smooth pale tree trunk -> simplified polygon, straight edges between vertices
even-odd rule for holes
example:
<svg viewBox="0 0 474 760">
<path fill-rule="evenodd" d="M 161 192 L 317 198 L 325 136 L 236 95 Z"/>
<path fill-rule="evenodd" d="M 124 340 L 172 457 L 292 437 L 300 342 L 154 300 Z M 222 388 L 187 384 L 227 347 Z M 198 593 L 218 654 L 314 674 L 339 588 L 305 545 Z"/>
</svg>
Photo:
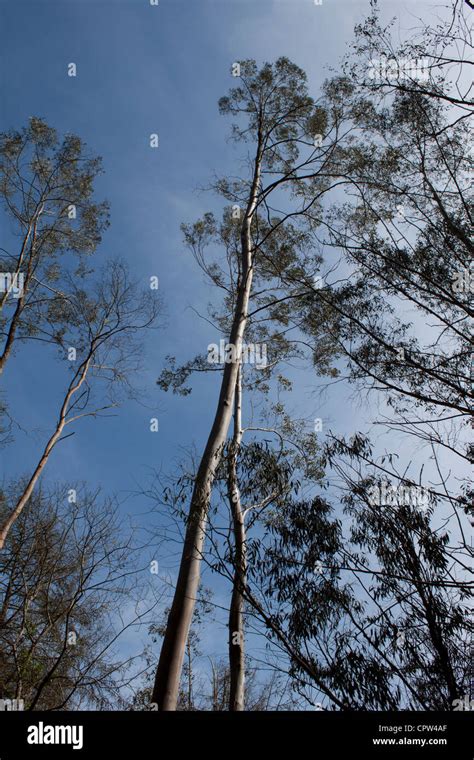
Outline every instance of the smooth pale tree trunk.
<svg viewBox="0 0 474 760">
<path fill-rule="evenodd" d="M 67 415 L 70 403 L 73 397 L 82 386 L 86 378 L 92 357 L 91 355 L 81 365 L 70 384 L 61 407 L 57 424 L 54 432 L 48 441 L 31 477 L 26 487 L 12 512 L 0 527 L 0 551 L 3 550 L 9 532 L 14 523 L 18 518 L 25 507 L 45 467 L 54 448 L 60 439 L 67 423 Z"/>
<path fill-rule="evenodd" d="M 229 618 L 229 650 L 230 684 L 229 711 L 243 711 L 245 704 L 245 650 L 244 627 L 244 602 L 242 590 L 245 585 L 247 568 L 246 545 L 245 518 L 238 487 L 237 466 L 237 459 L 242 438 L 241 400 L 242 396 L 241 369 L 239 369 L 236 387 L 234 406 L 234 433 L 230 453 L 228 483 L 229 502 L 231 506 L 234 538 L 234 576 Z"/>
<path fill-rule="evenodd" d="M 240 356 L 247 320 L 253 273 L 253 255 L 251 235 L 251 226 L 256 208 L 260 182 L 262 154 L 262 140 L 259 136 L 255 160 L 253 178 L 241 231 L 241 274 L 229 342 L 237 349 L 238 360 L 225 364 L 215 418 L 197 473 L 191 501 L 183 549 L 177 583 L 160 654 L 151 701 L 162 711 L 176 710 L 184 653 L 199 586 L 200 572 L 210 498 L 217 468 L 220 463 L 232 416 L 235 390 L 240 361 Z"/>
</svg>

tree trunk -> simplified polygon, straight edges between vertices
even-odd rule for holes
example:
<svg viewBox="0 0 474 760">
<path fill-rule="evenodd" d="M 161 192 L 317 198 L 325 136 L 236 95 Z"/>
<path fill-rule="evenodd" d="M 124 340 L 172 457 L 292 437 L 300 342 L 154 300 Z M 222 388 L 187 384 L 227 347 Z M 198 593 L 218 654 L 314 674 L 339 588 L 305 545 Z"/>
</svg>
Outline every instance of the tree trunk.
<svg viewBox="0 0 474 760">
<path fill-rule="evenodd" d="M 187 647 L 188 669 L 188 711 L 192 711 L 193 709 L 192 679 L 192 660 L 190 639 L 188 635 Z"/>
<path fill-rule="evenodd" d="M 70 401 L 78 390 L 80 390 L 86 378 L 92 358 L 91 352 L 86 360 L 82 363 L 70 384 L 61 407 L 55 430 L 46 445 L 42 455 L 34 470 L 26 487 L 18 500 L 16 505 L 9 516 L 0 527 L 0 551 L 4 549 L 5 542 L 11 528 L 25 507 L 45 467 L 54 448 L 61 438 L 62 434 L 67 423 L 67 417 Z"/>
<path fill-rule="evenodd" d="M 30 238 L 31 232 L 33 232 L 30 247 L 26 277 L 23 287 L 23 291 L 19 298 L 13 315 L 6 333 L 6 339 L 0 357 L 0 374 L 2 374 L 6 363 L 11 353 L 15 339 L 17 329 L 24 307 L 29 283 L 32 276 L 34 266 L 38 219 L 43 210 L 43 205 L 34 217 L 34 221 L 29 224 L 28 230 L 24 238 L 22 247 L 16 268 L 15 275 L 19 274 L 21 270 L 21 266 L 24 260 L 25 250 Z M 0 311 L 2 310 L 9 293 L 6 291 L 0 302 Z"/>
<path fill-rule="evenodd" d="M 174 596 L 168 619 L 155 679 L 152 700 L 160 711 L 176 710 L 184 653 L 199 585 L 201 561 L 206 529 L 207 516 L 215 474 L 222 457 L 222 449 L 226 440 L 232 415 L 232 410 L 243 339 L 246 325 L 253 273 L 253 254 L 251 236 L 251 224 L 256 208 L 260 181 L 262 154 L 262 141 L 259 136 L 255 160 L 253 179 L 241 232 L 241 275 L 238 287 L 236 304 L 229 341 L 237 350 L 238 360 L 225 364 L 216 414 L 197 474 L 192 496 L 178 578 Z"/>
<path fill-rule="evenodd" d="M 241 410 L 241 369 L 239 369 L 235 395 L 234 412 L 234 434 L 230 453 L 228 485 L 229 498 L 232 514 L 234 538 L 234 576 L 229 618 L 229 649 L 230 683 L 229 711 L 243 711 L 245 696 L 245 661 L 244 620 L 243 616 L 244 602 L 242 590 L 245 586 L 247 566 L 245 520 L 238 487 L 237 468 L 237 459 L 242 437 Z"/>
</svg>

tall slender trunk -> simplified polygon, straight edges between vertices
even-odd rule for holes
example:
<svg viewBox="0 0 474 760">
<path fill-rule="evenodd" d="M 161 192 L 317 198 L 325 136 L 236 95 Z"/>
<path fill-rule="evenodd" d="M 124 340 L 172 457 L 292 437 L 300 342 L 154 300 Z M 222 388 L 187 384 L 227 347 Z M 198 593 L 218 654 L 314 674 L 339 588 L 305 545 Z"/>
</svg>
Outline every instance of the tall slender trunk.
<svg viewBox="0 0 474 760">
<path fill-rule="evenodd" d="M 244 628 L 244 602 L 242 590 L 245 585 L 247 568 L 245 516 L 243 511 L 238 487 L 237 466 L 237 460 L 242 437 L 241 399 L 242 393 L 241 368 L 239 368 L 234 403 L 234 433 L 229 455 L 228 491 L 232 514 L 234 539 L 234 576 L 229 618 L 229 650 L 230 682 L 229 711 L 243 711 L 245 700 L 245 651 Z"/>
<path fill-rule="evenodd" d="M 67 415 L 70 403 L 75 394 L 80 390 L 86 378 L 89 369 L 93 354 L 92 350 L 88 357 L 80 366 L 74 376 L 69 386 L 64 398 L 54 432 L 48 441 L 38 462 L 23 492 L 17 502 L 14 508 L 6 520 L 0 526 L 0 551 L 3 550 L 7 537 L 11 528 L 25 507 L 45 467 L 54 448 L 60 439 L 67 423 Z"/>
<path fill-rule="evenodd" d="M 196 477 L 190 507 L 181 561 L 175 592 L 167 623 L 155 679 L 152 700 L 160 711 L 176 710 L 177 701 L 185 648 L 197 595 L 208 511 L 215 474 L 220 462 L 231 419 L 239 362 L 234 361 L 225 364 L 215 417 Z M 256 208 L 260 182 L 262 155 L 262 139 L 259 134 L 251 189 L 241 231 L 241 272 L 229 343 L 236 347 L 238 356 L 240 356 L 247 320 L 253 273 L 253 253 L 251 235 L 251 226 Z"/>
</svg>

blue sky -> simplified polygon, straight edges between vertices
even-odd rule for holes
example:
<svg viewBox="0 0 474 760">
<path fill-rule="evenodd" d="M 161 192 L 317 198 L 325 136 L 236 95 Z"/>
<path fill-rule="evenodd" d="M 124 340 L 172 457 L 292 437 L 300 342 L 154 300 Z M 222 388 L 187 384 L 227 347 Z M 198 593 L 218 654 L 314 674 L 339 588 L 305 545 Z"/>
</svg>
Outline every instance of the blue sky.
<svg viewBox="0 0 474 760">
<path fill-rule="evenodd" d="M 96 256 L 96 262 L 111 255 L 125 258 L 136 277 L 145 280 L 156 273 L 167 312 L 167 325 L 147 338 L 144 374 L 139 384 L 148 390 L 147 407 L 127 402 L 110 420 L 85 420 L 77 425 L 75 436 L 57 446 L 47 470 L 46 479 L 66 481 L 78 479 L 122 495 L 144 483 L 151 467 L 170 474 L 183 446 L 202 448 L 215 408 L 214 380 L 200 380 L 188 399 L 163 394 L 155 383 L 167 353 L 186 360 L 218 338 L 206 322 L 197 318 L 192 308 L 204 314 L 212 293 L 181 239 L 180 222 L 193 220 L 209 209 L 218 211 L 223 205 L 210 194 L 196 191 L 216 174 L 234 171 L 240 150 L 227 140 L 230 123 L 218 114 L 217 101 L 233 83 L 229 71 L 232 61 L 249 57 L 261 62 L 286 55 L 307 71 L 310 91 L 315 97 L 330 65 L 336 69 L 354 28 L 369 9 L 368 0 L 326 0 L 318 7 L 310 0 L 161 0 L 156 8 L 146 0 L 0 0 L 1 129 L 20 128 L 33 115 L 42 117 L 61 133 L 74 132 L 87 142 L 91 152 L 103 156 L 105 173 L 97 183 L 97 198 L 106 197 L 111 205 L 111 225 Z M 58 395 L 67 378 L 61 367 L 44 351 L 20 349 L 17 359 L 7 367 L 3 388 L 21 429 L 16 432 L 16 444 L 2 453 L 3 475 L 20 474 L 36 460 L 58 408 Z M 348 431 L 363 418 L 364 411 L 350 403 L 345 389 L 335 391 L 322 410 L 314 399 L 315 378 L 301 373 L 298 382 L 300 413 L 310 419 L 318 416 L 330 418 L 333 429 Z M 399 16 L 401 29 L 411 27 L 434 4 L 381 0 L 382 17 Z M 140 513 L 146 505 L 136 497 L 123 508 Z M 160 433 L 149 433 L 149 417 L 159 416 Z M 207 643 L 225 650 L 225 638 L 221 632 Z M 159 133 L 160 147 L 154 151 L 149 145 L 150 133 Z M 78 76 L 69 78 L 66 67 L 74 61 Z"/>
<path fill-rule="evenodd" d="M 93 153 L 103 156 L 105 173 L 97 183 L 97 197 L 106 197 L 111 205 L 111 223 L 95 261 L 114 255 L 127 260 L 138 279 L 157 274 L 168 315 L 168 327 L 149 337 L 145 360 L 148 371 L 140 382 L 149 389 L 151 410 L 128 404 L 117 417 L 101 424 L 87 419 L 78 426 L 76 435 L 56 450 L 53 465 L 58 477 L 99 480 L 105 487 L 128 488 L 147 466 L 165 466 L 180 444 L 202 443 L 212 413 L 210 379 L 198 384 L 194 396 L 187 400 L 165 396 L 154 384 L 167 353 L 186 359 L 216 338 L 210 327 L 189 308 L 194 306 L 202 315 L 212 294 L 182 242 L 179 226 L 182 221 L 191 221 L 209 209 L 219 210 L 221 204 L 209 193 L 196 191 L 218 173 L 234 170 L 239 148 L 227 141 L 230 123 L 217 112 L 217 100 L 232 84 L 228 69 L 234 59 L 253 57 L 261 61 L 287 55 L 306 70 L 315 95 L 329 65 L 336 66 L 356 22 L 360 21 L 369 3 L 328 0 L 316 7 L 311 0 L 261 0 L 252 3 L 245 0 L 161 0 L 156 8 L 144 0 L 30 2 L 1 0 L 1 128 L 21 127 L 31 115 L 42 116 L 61 133 L 74 131 L 84 139 Z M 6 374 L 4 387 L 26 432 L 16 440 L 24 446 L 21 465 L 39 449 L 57 395 L 53 365 L 35 352 L 22 352 Z M 159 417 L 160 433 L 148 433 L 148 420 L 154 413 Z M 149 134 L 158 132 L 161 146 L 155 150 L 149 148 Z M 67 76 L 67 65 L 76 62 L 77 77 Z M 13 463 L 8 453 L 5 460 L 9 470 Z"/>
</svg>

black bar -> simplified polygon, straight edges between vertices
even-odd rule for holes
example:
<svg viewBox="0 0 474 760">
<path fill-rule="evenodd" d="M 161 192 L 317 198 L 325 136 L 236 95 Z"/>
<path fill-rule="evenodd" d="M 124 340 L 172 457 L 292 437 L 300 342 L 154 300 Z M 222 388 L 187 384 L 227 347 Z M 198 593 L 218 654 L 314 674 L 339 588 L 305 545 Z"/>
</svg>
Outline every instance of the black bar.
<svg viewBox="0 0 474 760">
<path fill-rule="evenodd" d="M 401 712 L 397 713 L 367 712 L 343 713 L 339 712 L 209 713 L 189 712 L 167 713 L 138 712 L 17 712 L 0 712 L 0 760 L 14 760 L 25 757 L 94 757 L 114 753 L 117 758 L 129 757 L 134 760 L 151 755 L 155 758 L 184 753 L 187 749 L 211 757 L 220 757 L 230 750 L 246 757 L 261 750 L 267 759 L 269 752 L 290 753 L 290 760 L 304 756 L 333 760 L 329 752 L 334 752 L 334 760 L 339 760 L 342 752 L 363 757 L 403 757 L 473 759 L 473 721 L 471 712 Z M 72 744 L 28 743 L 28 736 L 32 739 L 70 740 L 79 747 L 74 751 Z M 49 727 L 65 726 L 59 733 Z M 80 726 L 82 726 L 82 749 L 81 744 Z"/>
</svg>

